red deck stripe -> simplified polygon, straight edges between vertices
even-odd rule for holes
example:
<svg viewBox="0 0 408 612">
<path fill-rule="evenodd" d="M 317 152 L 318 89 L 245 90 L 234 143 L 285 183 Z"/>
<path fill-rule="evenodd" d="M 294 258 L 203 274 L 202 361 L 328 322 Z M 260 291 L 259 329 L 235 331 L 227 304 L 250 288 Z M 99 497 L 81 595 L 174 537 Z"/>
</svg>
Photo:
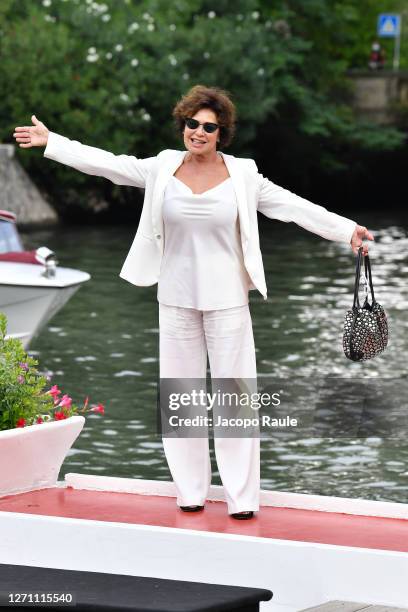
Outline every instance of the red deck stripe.
<svg viewBox="0 0 408 612">
<path fill-rule="evenodd" d="M 133 494 L 79 490 L 71 488 L 53 488 L 0 498 L 0 511 L 94 520 L 179 528 L 222 533 L 237 534 L 267 538 L 309 542 L 395 551 L 408 552 L 408 521 L 403 519 L 382 518 L 283 508 L 263 507 L 253 520 L 245 521 L 238 521 L 229 517 L 227 513 L 226 504 L 222 502 L 207 502 L 204 511 L 197 513 L 185 513 L 178 509 L 174 498 Z"/>
</svg>

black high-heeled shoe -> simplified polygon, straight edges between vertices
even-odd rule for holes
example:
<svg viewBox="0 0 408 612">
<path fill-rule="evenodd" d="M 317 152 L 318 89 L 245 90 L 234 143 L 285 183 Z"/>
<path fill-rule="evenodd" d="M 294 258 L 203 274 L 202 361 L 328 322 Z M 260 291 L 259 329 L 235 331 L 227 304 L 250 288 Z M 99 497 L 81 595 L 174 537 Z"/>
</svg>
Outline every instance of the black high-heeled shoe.
<svg viewBox="0 0 408 612">
<path fill-rule="evenodd" d="M 200 511 L 204 509 L 204 506 L 196 505 L 192 505 L 194 506 L 180 506 L 180 509 L 185 512 L 195 512 Z"/>
<path fill-rule="evenodd" d="M 244 511 L 242 512 L 234 513 L 230 515 L 233 518 L 239 520 L 245 520 L 253 518 L 254 514 L 254 511 Z"/>
</svg>

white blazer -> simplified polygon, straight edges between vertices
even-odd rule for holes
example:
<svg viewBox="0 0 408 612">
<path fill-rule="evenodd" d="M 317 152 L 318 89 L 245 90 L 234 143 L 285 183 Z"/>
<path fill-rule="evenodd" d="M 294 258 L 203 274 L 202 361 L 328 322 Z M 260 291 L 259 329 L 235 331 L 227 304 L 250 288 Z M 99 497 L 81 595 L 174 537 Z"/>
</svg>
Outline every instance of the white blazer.
<svg viewBox="0 0 408 612">
<path fill-rule="evenodd" d="M 156 156 L 142 159 L 126 155 L 118 155 L 74 141 L 50 131 L 44 156 L 70 166 L 90 175 L 103 176 L 116 184 L 145 188 L 144 202 L 138 229 L 120 273 L 122 278 L 137 286 L 150 286 L 158 282 L 164 246 L 164 234 L 162 207 L 165 188 L 170 178 L 181 164 L 187 151 L 163 150 Z M 270 218 L 286 222 L 293 222 L 306 229 L 327 239 L 349 243 L 356 225 L 354 221 L 331 212 L 275 184 L 258 172 L 256 164 L 253 160 L 222 153 L 235 190 L 237 199 L 241 240 L 245 266 L 252 282 L 250 288 L 258 290 L 266 300 L 267 291 L 259 240 L 257 210 Z"/>
</svg>

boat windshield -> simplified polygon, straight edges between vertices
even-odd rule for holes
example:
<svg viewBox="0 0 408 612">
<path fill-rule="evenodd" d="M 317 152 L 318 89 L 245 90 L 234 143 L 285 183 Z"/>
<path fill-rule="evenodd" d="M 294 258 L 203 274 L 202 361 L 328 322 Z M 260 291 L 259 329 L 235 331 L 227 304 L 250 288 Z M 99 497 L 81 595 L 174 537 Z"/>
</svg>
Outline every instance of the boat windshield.
<svg viewBox="0 0 408 612">
<path fill-rule="evenodd" d="M 20 252 L 24 250 L 22 244 L 18 235 L 17 229 L 14 223 L 0 219 L 0 253 L 4 253 L 12 251 L 15 252 Z"/>
</svg>

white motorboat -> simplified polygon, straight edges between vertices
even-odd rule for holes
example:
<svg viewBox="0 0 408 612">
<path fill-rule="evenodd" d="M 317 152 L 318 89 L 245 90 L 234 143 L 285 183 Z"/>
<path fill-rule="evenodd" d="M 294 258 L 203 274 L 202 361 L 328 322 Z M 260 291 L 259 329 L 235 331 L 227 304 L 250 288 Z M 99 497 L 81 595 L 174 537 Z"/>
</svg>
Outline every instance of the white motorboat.
<svg viewBox="0 0 408 612">
<path fill-rule="evenodd" d="M 237 521 L 229 516 L 223 487 L 211 484 L 203 512 L 185 513 L 177 506 L 177 491 L 173 482 L 76 473 L 65 474 L 65 481 L 58 481 L 58 471 L 71 446 L 83 428 L 85 420 L 81 414 L 67 419 L 0 431 L 0 608 L 6 594 L 26 592 L 74 594 L 80 610 L 132 610 L 136 612 L 221 612 L 363 612 L 408 612 L 408 504 L 265 490 L 260 491 L 260 509 L 250 521 Z M 238 588 L 257 590 L 261 604 L 233 606 L 231 599 L 240 597 Z M 209 596 L 218 592 L 218 604 L 208 606 Z M 229 593 L 231 605 L 227 605 L 225 588 Z M 127 597 L 128 605 L 120 605 Z"/>
<path fill-rule="evenodd" d="M 0 470 L 0 582 L 3 593 L 20 592 L 22 583 L 30 591 L 48 592 L 51 582 L 54 592 L 71 592 L 93 604 L 79 609 L 166 612 L 184 611 L 287 612 L 408 612 L 408 504 L 265 490 L 260 491 L 260 509 L 250 521 L 237 521 L 229 516 L 223 487 L 211 484 L 203 512 L 183 513 L 177 506 L 177 492 L 173 482 L 76 473 L 65 474 L 65 481 L 58 481 L 58 471 L 70 447 L 84 426 L 85 417 L 76 415 L 65 420 L 0 431 L 0 466 L 14 466 L 11 470 Z M 265 591 L 260 606 L 227 606 L 223 594 L 218 606 L 208 606 L 208 595 L 217 585 L 232 588 L 232 595 L 240 587 Z M 120 586 L 126 576 L 135 580 L 127 580 L 127 597 L 132 599 L 132 606 L 117 605 L 122 598 Z M 180 605 L 181 593 L 187 593 L 189 607 Z"/>
<path fill-rule="evenodd" d="M 83 283 L 90 279 L 90 275 L 82 271 L 58 266 L 55 254 L 46 247 L 41 247 L 33 251 L 26 251 L 18 234 L 16 223 L 16 216 L 10 212 L 0 210 L 0 311 L 6 315 L 8 322 L 7 332 L 9 336 L 20 339 L 26 349 L 35 334 L 58 312 L 80 287 Z"/>
<path fill-rule="evenodd" d="M 66 474 L 64 482 L 43 483 L 32 490 L 18 493 L 16 483 L 11 483 L 12 492 L 0 491 L 0 568 L 15 569 L 11 582 L 17 592 L 23 569 L 56 568 L 67 572 L 80 570 L 83 585 L 94 571 L 112 579 L 112 575 L 163 579 L 185 590 L 189 582 L 202 584 L 203 594 L 208 585 L 224 585 L 271 590 L 273 600 L 261 604 L 260 610 L 266 612 L 309 612 L 317 606 L 320 612 L 350 612 L 360 610 L 408 612 L 408 504 L 262 490 L 260 511 L 249 521 L 236 521 L 228 516 L 223 487 L 211 485 L 204 512 L 184 513 L 176 506 L 176 491 L 173 482 L 144 480 L 85 474 Z M 135 593 L 133 610 L 175 610 L 175 607 L 155 607 L 154 592 L 147 607 L 137 607 L 139 595 Z M 195 598 L 189 608 L 176 608 L 180 610 L 232 610 L 226 607 L 204 609 Z M 38 425 L 27 428 L 26 436 L 33 436 Z M 40 575 L 36 583 L 40 591 L 46 590 Z M 17 433 L 10 431 L 0 432 L 10 438 Z M 52 433 L 62 426 L 57 422 Z"/>
</svg>

